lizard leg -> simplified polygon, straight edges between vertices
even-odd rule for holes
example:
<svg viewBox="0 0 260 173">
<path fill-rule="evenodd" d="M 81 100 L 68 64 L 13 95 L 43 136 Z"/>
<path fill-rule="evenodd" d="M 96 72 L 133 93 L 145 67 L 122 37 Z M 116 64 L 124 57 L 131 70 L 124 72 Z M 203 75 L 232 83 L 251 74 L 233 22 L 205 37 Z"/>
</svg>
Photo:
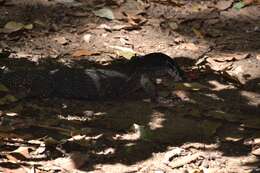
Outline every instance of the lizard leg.
<svg viewBox="0 0 260 173">
<path fill-rule="evenodd" d="M 159 99 L 155 83 L 145 74 L 142 74 L 140 78 L 140 83 L 141 87 L 144 91 L 151 99 L 152 102 L 156 102 L 156 104 L 159 100 Z"/>
</svg>

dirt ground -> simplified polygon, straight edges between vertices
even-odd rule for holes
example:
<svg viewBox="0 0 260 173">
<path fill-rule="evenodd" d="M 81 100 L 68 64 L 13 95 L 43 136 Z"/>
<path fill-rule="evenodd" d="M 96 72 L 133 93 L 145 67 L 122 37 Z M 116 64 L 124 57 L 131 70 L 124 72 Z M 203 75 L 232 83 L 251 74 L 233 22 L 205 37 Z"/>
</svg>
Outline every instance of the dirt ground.
<svg viewBox="0 0 260 173">
<path fill-rule="evenodd" d="M 33 99 L 25 100 L 5 106 L 1 106 L 4 100 L 0 100 L 0 172 L 55 172 L 128 173 L 132 172 L 153 173 L 245 173 L 255 173 L 260 172 L 260 14 L 260 1 L 210 0 L 122 0 L 116 1 L 98 0 L 0 0 L 0 61 L 5 52 L 10 54 L 8 58 L 26 58 L 36 62 L 43 58 L 87 59 L 105 65 L 118 58 L 128 58 L 136 54 L 145 54 L 153 52 L 162 52 L 174 58 L 191 79 L 186 82 L 174 84 L 170 81 L 166 81 L 167 89 L 160 91 L 160 96 L 165 97 L 169 94 L 176 95 L 180 101 L 166 106 L 157 106 L 146 100 L 127 100 L 99 102 L 91 102 L 83 100 L 59 99 Z M 0 94 L 3 89 L 0 84 Z"/>
</svg>

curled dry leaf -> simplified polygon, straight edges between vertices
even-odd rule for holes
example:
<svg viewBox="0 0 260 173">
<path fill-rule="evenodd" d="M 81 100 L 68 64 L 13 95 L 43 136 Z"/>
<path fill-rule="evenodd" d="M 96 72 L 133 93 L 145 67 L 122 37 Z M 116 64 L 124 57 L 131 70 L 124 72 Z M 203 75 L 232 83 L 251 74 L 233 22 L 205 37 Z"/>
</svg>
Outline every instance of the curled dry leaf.
<svg viewBox="0 0 260 173">
<path fill-rule="evenodd" d="M 177 168 L 185 165 L 192 162 L 196 161 L 199 157 L 203 157 L 203 154 L 201 153 L 194 153 L 196 154 L 189 155 L 179 158 L 175 159 L 171 162 L 168 165 L 172 168 Z"/>
</svg>

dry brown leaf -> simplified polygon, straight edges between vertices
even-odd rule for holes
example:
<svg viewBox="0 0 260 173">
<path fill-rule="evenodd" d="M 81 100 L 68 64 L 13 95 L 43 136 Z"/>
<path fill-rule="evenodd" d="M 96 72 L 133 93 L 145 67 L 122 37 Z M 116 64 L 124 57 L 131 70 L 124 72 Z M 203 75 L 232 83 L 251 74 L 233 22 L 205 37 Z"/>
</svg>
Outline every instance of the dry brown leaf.
<svg viewBox="0 0 260 173">
<path fill-rule="evenodd" d="M 203 156 L 203 154 L 201 153 L 196 153 L 191 155 L 190 155 L 175 159 L 171 162 L 168 164 L 171 168 L 177 168 L 189 163 L 196 161 L 199 157 Z"/>
<path fill-rule="evenodd" d="M 178 156 L 182 155 L 181 154 L 184 150 L 184 149 L 177 147 L 176 147 L 171 150 L 165 153 L 163 161 L 163 163 L 168 164 L 169 164 L 170 160 L 175 157 Z"/>
<path fill-rule="evenodd" d="M 8 160 L 10 162 L 15 163 L 19 161 L 19 159 L 18 159 L 14 156 L 10 154 L 6 154 L 5 156 Z"/>
<path fill-rule="evenodd" d="M 84 49 L 79 49 L 81 50 L 76 50 L 76 51 L 72 53 L 72 55 L 74 58 L 78 58 L 83 56 L 87 56 L 98 55 L 101 53 L 89 51 Z"/>
<path fill-rule="evenodd" d="M 19 147 L 19 148 L 8 154 L 6 154 L 6 159 L 7 157 L 8 161 L 15 163 L 20 161 L 21 160 L 25 160 L 29 158 L 30 158 L 30 149 L 32 148 L 28 147 Z"/>
<path fill-rule="evenodd" d="M 245 59 L 251 56 L 250 55 L 249 53 L 243 54 L 229 54 L 223 53 L 225 54 L 220 54 L 213 57 L 210 57 L 213 59 L 218 62 L 221 62 L 228 61 L 226 62 L 239 60 Z"/>
<path fill-rule="evenodd" d="M 223 71 L 227 69 L 227 68 L 232 66 L 232 62 L 230 62 L 222 63 L 224 62 L 220 63 L 222 62 L 217 62 L 213 59 L 212 58 L 208 58 L 206 61 L 210 64 L 211 65 L 209 65 L 212 70 L 219 71 Z"/>
</svg>

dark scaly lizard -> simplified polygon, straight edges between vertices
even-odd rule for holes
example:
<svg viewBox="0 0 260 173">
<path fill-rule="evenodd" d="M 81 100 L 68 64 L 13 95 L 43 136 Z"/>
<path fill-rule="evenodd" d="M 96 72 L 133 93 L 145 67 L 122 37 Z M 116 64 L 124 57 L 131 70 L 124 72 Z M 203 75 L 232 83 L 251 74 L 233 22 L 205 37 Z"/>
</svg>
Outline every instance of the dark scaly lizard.
<svg viewBox="0 0 260 173">
<path fill-rule="evenodd" d="M 3 70 L 0 77 L 0 82 L 4 85 L 19 99 L 30 97 L 56 97 L 91 100 L 102 100 L 125 97 L 138 89 L 142 89 L 152 100 L 156 102 L 158 96 L 157 95 L 156 87 L 153 79 L 162 75 L 170 75 L 174 81 L 179 81 L 183 79 L 183 73 L 175 61 L 168 56 L 162 53 L 152 53 L 142 56 L 138 56 L 134 57 L 129 61 L 121 65 L 120 64 L 115 68 L 109 66 L 102 68 L 70 68 L 65 66 L 50 70 L 38 68 L 12 70 L 8 71 Z"/>
</svg>

